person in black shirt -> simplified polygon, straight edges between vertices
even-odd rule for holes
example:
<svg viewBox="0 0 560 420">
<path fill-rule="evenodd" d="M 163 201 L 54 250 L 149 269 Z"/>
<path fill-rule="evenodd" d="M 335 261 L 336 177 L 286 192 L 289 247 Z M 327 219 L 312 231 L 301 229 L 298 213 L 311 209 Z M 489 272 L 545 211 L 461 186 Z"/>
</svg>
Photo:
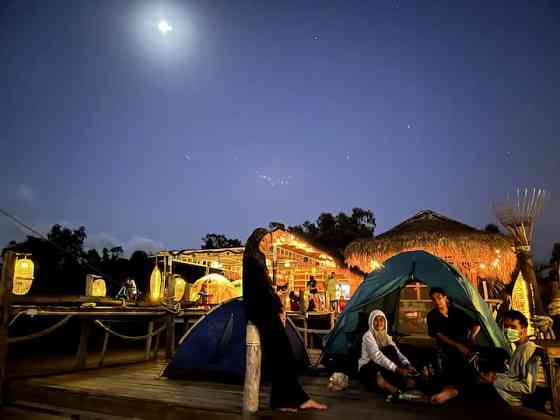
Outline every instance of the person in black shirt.
<svg viewBox="0 0 560 420">
<path fill-rule="evenodd" d="M 431 288 L 430 297 L 435 307 L 427 316 L 428 332 L 431 337 L 435 338 L 438 348 L 446 362 L 442 374 L 443 387 L 441 391 L 431 397 L 431 403 L 439 405 L 457 396 L 459 392 L 458 386 L 467 380 L 469 369 L 468 362 L 472 356 L 470 346 L 474 345 L 474 340 L 480 329 L 480 324 L 458 308 L 450 306 L 447 295 L 442 288 Z"/>
</svg>

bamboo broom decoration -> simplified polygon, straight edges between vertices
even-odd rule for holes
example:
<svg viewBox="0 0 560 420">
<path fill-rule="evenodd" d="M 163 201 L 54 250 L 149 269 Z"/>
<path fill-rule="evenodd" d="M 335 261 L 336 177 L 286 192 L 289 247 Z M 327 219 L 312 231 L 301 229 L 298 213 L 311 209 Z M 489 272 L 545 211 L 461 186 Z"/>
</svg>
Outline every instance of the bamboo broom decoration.
<svg viewBox="0 0 560 420">
<path fill-rule="evenodd" d="M 508 196 L 504 202 L 495 205 L 495 212 L 497 217 L 500 222 L 510 233 L 514 239 L 515 249 L 517 255 L 519 267 L 529 287 L 528 294 L 532 315 L 544 315 L 545 311 L 541 299 L 534 269 L 531 248 L 533 240 L 534 227 L 536 219 L 541 213 L 548 194 L 545 190 L 536 188 L 530 189 L 517 189 L 515 196 Z"/>
</svg>

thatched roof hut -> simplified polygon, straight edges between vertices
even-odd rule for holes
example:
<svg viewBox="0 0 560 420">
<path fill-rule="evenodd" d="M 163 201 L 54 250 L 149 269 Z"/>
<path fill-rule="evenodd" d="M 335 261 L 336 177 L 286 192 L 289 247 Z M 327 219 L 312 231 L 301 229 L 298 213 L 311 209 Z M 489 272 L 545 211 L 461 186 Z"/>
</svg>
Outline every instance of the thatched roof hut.
<svg viewBox="0 0 560 420">
<path fill-rule="evenodd" d="M 424 250 L 445 260 L 456 268 L 468 279 L 476 285 L 478 277 L 492 281 L 497 280 L 504 284 L 510 284 L 516 264 L 516 257 L 512 247 L 511 239 L 503 234 L 486 232 L 456 221 L 430 210 L 426 210 L 415 215 L 375 238 L 356 240 L 349 244 L 345 251 L 346 261 L 349 266 L 356 266 L 365 272 L 371 271 L 390 257 L 401 252 L 415 250 Z"/>
</svg>

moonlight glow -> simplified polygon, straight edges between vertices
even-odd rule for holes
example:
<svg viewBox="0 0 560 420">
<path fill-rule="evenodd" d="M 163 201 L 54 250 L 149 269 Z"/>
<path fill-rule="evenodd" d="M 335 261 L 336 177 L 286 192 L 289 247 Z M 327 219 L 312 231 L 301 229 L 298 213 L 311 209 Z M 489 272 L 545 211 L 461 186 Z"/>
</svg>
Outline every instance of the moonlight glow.
<svg viewBox="0 0 560 420">
<path fill-rule="evenodd" d="M 167 33 L 173 31 L 173 27 L 165 20 L 161 20 L 157 23 L 157 27 L 160 32 L 164 35 L 167 35 Z"/>
</svg>

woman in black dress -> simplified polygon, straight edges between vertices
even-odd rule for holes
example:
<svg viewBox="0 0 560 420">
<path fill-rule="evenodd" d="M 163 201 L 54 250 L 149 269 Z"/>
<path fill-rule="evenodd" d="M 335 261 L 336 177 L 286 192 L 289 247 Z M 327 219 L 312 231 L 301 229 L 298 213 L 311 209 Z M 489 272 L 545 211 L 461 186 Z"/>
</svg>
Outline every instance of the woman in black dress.
<svg viewBox="0 0 560 420">
<path fill-rule="evenodd" d="M 272 287 L 266 264 L 266 258 L 259 246 L 263 239 L 269 232 L 262 228 L 257 228 L 247 240 L 243 258 L 243 298 L 247 319 L 256 325 L 260 335 L 263 351 L 270 362 L 271 374 L 271 391 L 270 402 L 271 408 L 285 410 L 310 409 L 327 410 L 326 406 L 310 399 L 298 382 L 296 368 L 296 362 L 283 324 L 280 318 L 282 311 L 282 303 Z"/>
</svg>

